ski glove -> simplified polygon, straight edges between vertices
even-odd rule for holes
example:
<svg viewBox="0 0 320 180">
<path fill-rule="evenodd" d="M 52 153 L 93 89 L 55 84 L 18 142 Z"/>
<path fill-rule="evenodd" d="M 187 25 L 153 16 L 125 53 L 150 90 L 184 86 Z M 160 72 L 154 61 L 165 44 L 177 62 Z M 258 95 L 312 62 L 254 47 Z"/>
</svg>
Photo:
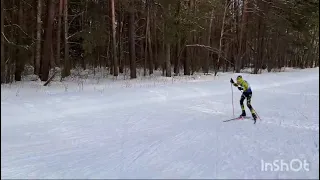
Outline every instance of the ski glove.
<svg viewBox="0 0 320 180">
<path fill-rule="evenodd" d="M 232 83 L 233 85 L 234 82 L 232 78 L 230 79 L 230 83 Z"/>
<path fill-rule="evenodd" d="M 243 88 L 239 86 L 238 88 L 240 91 L 244 89 Z"/>
</svg>

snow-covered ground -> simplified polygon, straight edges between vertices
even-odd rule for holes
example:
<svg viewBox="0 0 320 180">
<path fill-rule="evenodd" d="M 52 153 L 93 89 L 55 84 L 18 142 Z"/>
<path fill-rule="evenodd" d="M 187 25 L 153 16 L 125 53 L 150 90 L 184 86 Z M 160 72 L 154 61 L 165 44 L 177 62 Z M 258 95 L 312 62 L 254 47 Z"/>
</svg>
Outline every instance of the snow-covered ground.
<svg viewBox="0 0 320 180">
<path fill-rule="evenodd" d="M 81 80 L 71 83 L 54 82 L 48 87 L 41 86 L 39 82 L 25 82 L 1 86 L 1 178 L 258 178 L 319 178 L 319 68 L 276 73 L 265 73 L 258 75 L 242 74 L 251 85 L 253 92 L 252 104 L 261 119 L 254 125 L 252 120 L 223 121 L 233 117 L 232 98 L 230 78 L 236 78 L 237 74 L 224 73 L 217 77 L 209 76 L 194 76 L 190 78 L 151 78 L 144 80 L 95 81 Z M 239 115 L 241 110 L 239 105 L 240 93 L 237 89 L 233 88 L 235 115 Z M 277 165 L 282 165 L 282 169 L 276 169 Z M 298 169 L 299 161 L 302 167 Z"/>
</svg>

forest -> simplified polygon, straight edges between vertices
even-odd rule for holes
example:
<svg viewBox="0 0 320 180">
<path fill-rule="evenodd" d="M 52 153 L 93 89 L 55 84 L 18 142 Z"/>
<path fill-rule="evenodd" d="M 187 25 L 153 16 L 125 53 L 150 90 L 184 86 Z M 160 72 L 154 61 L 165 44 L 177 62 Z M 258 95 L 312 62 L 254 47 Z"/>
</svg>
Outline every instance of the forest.
<svg viewBox="0 0 320 180">
<path fill-rule="evenodd" d="M 61 69 L 61 79 L 70 76 L 71 69 L 80 68 L 84 70 L 99 67 L 107 67 L 109 75 L 116 76 L 128 72 L 131 79 L 137 78 L 137 69 L 142 69 L 144 76 L 152 75 L 156 70 L 162 71 L 162 76 L 169 77 L 180 75 L 191 75 L 196 72 L 207 74 L 211 71 L 216 75 L 220 72 L 230 71 L 239 72 L 244 68 L 253 68 L 252 74 L 257 74 L 262 69 L 270 71 L 284 67 L 305 68 L 319 67 L 319 0 L 1 0 L 1 83 L 9 83 L 17 81 L 21 81 L 26 67 L 33 67 L 33 73 L 42 81 L 48 81 L 52 69 Z"/>
</svg>

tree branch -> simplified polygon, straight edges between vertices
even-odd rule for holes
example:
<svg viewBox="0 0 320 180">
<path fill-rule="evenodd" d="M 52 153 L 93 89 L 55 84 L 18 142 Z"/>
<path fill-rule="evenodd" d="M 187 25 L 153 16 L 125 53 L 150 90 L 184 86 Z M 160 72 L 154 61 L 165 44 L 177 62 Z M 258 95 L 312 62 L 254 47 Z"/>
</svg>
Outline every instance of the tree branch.
<svg viewBox="0 0 320 180">
<path fill-rule="evenodd" d="M 219 50 L 215 48 L 213 48 L 210 46 L 198 44 L 188 44 L 190 45 L 186 45 L 186 47 L 199 47 L 204 48 L 209 51 L 212 52 L 217 53 L 218 55 L 219 51 Z M 226 61 L 233 65 L 234 65 L 233 63 L 223 56 L 221 56 L 219 57 Z M 222 53 L 221 51 L 220 53 Z"/>
<path fill-rule="evenodd" d="M 14 26 L 21 30 L 27 37 L 34 39 L 35 38 L 33 38 L 29 35 L 17 24 L 10 24 L 8 25 L 3 26 L 5 27 Z"/>
<path fill-rule="evenodd" d="M 82 30 L 80 31 L 79 31 L 67 37 L 68 40 L 74 36 L 84 31 Z"/>
<path fill-rule="evenodd" d="M 1 33 L 4 38 L 8 44 L 9 44 L 20 47 L 24 49 L 28 50 L 30 46 L 24 45 L 19 45 L 12 42 L 8 40 L 4 33 L 3 32 Z"/>
</svg>

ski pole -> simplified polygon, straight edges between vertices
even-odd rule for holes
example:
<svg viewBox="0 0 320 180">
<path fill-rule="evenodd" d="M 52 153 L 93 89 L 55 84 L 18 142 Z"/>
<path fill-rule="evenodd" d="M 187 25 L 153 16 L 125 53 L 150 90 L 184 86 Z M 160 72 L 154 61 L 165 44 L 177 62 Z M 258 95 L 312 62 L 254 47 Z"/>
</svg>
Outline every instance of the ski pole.
<svg viewBox="0 0 320 180">
<path fill-rule="evenodd" d="M 233 88 L 231 83 L 232 98 L 232 102 L 233 112 L 233 117 L 235 117 L 234 113 L 234 109 L 233 96 Z"/>
<path fill-rule="evenodd" d="M 259 119 L 261 120 L 261 119 L 256 110 L 254 108 L 254 111 Z"/>
</svg>

